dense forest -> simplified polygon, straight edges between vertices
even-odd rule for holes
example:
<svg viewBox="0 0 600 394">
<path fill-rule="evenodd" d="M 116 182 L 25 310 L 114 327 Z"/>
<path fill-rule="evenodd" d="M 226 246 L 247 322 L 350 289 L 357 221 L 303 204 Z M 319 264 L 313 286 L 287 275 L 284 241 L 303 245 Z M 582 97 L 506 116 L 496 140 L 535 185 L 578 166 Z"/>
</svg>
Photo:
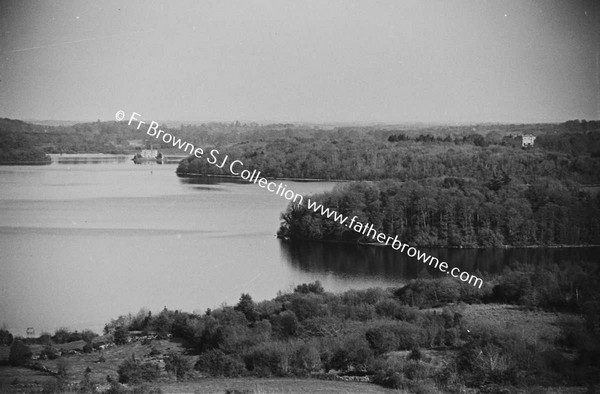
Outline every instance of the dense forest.
<svg viewBox="0 0 600 394">
<path fill-rule="evenodd" d="M 10 122 L 0 120 L 0 165 L 13 164 L 49 164 L 50 158 L 43 150 L 36 146 L 35 142 L 27 134 L 13 131 L 9 128 L 5 127 L 8 122 L 11 126 L 18 121 Z"/>
<path fill-rule="evenodd" d="M 534 183 L 527 185 L 515 183 L 505 174 L 486 183 L 473 180 L 450 177 L 409 182 L 389 181 L 351 183 L 337 188 L 331 192 L 311 197 L 312 201 L 317 201 L 348 217 L 358 216 L 358 221 L 373 224 L 377 231 L 390 235 L 396 235 L 406 243 L 422 246 L 497 247 L 503 246 L 600 244 L 600 197 L 584 191 L 579 184 L 571 181 L 563 181 L 547 177 L 538 177 Z M 359 242 L 373 242 L 373 240 L 315 212 L 304 205 L 290 204 L 282 219 L 279 235 L 289 239 Z"/>
<path fill-rule="evenodd" d="M 371 134 L 358 138 L 339 138 L 340 130 L 322 139 L 331 139 L 327 144 L 299 140 L 285 152 L 286 161 L 278 157 L 285 144 L 276 149 L 261 149 L 232 155 L 243 160 L 246 167 L 259 168 L 264 176 L 287 176 L 305 178 L 369 179 L 379 181 L 349 183 L 331 192 L 310 198 L 348 217 L 358 216 L 358 221 L 373 224 L 376 231 L 397 236 L 405 242 L 421 246 L 479 247 L 600 244 L 600 200 L 596 189 L 600 181 L 600 132 L 596 129 L 599 122 L 566 122 L 561 132 L 541 134 L 537 137 L 534 148 L 521 148 L 520 137 L 495 135 L 466 134 L 462 136 L 422 134 L 410 138 L 405 132 L 389 134 L 387 140 L 377 139 Z M 291 205 L 282 216 L 282 223 L 278 235 L 288 239 L 358 242 L 373 241 L 303 206 Z M 188 158 L 180 165 L 178 172 L 210 173 L 219 169 L 202 160 Z M 580 131 L 584 127 L 595 131 Z"/>
<path fill-rule="evenodd" d="M 539 135 L 534 148 L 525 150 L 520 148 L 520 137 L 509 133 L 513 129 L 507 126 L 503 132 L 489 131 L 485 136 L 474 133 L 471 128 L 451 129 L 432 129 L 398 132 L 379 129 L 352 129 L 340 128 L 319 133 L 299 130 L 288 136 L 280 136 L 281 133 L 271 133 L 269 138 L 257 135 L 253 139 L 218 147 L 221 152 L 233 158 L 242 160 L 245 167 L 259 169 L 264 176 L 275 178 L 296 178 L 350 180 L 398 179 L 403 181 L 445 176 L 458 177 L 468 177 L 485 180 L 504 173 L 520 182 L 532 182 L 539 177 L 553 177 L 585 183 L 600 183 L 600 133 L 597 122 L 586 122 L 595 126 L 594 131 L 549 131 Z M 210 164 L 203 158 L 189 157 L 180 164 L 177 173 L 183 176 L 191 174 L 228 174 L 228 168 L 220 169 Z"/>
</svg>

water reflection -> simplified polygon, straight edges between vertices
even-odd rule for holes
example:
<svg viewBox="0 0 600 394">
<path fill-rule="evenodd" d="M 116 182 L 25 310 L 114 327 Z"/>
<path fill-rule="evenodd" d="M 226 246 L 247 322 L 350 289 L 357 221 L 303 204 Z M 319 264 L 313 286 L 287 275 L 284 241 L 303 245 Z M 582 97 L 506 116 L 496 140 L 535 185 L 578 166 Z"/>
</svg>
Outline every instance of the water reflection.
<svg viewBox="0 0 600 394">
<path fill-rule="evenodd" d="M 256 301 L 271 298 L 280 290 L 293 289 L 297 284 L 320 280 L 329 292 L 378 286 L 399 286 L 410 278 L 444 274 L 391 248 L 319 243 L 292 243 L 278 240 L 275 235 L 288 200 L 238 178 L 210 177 L 179 178 L 174 175 L 176 165 L 136 166 L 128 156 L 107 155 L 103 158 L 72 155 L 67 163 L 58 159 L 48 166 L 0 166 L 0 249 L 3 253 L 0 268 L 0 321 L 24 335 L 26 326 L 49 332 L 60 326 L 101 330 L 105 323 L 123 313 L 134 312 L 143 306 L 157 312 L 165 306 L 188 311 L 237 302 L 241 293 L 250 293 Z M 597 262 L 598 248 L 568 248 L 564 249 L 520 249 L 468 250 L 427 249 L 428 253 L 470 272 L 497 272 L 510 262 L 549 264 L 572 260 Z M 333 190 L 333 182 L 298 182 L 286 180 L 290 188 L 304 196 Z"/>
<path fill-rule="evenodd" d="M 215 185 L 224 183 L 241 184 L 248 184 L 250 183 L 238 177 L 226 177 L 220 176 L 200 175 L 202 176 L 184 177 L 178 177 L 182 184 L 201 185 Z"/>
<path fill-rule="evenodd" d="M 130 155 L 128 155 L 94 154 L 96 155 L 88 154 L 51 154 L 52 164 L 83 164 L 124 163 L 132 160 Z"/>
<path fill-rule="evenodd" d="M 292 242 L 281 240 L 280 244 L 282 259 L 296 269 L 313 273 L 335 273 L 351 277 L 367 277 L 403 279 L 413 279 L 419 277 L 438 277 L 446 275 L 436 269 L 389 247 L 313 242 Z M 548 265 L 569 262 L 583 262 L 597 263 L 599 248 L 591 247 L 587 248 L 521 248 L 499 249 L 460 249 L 422 248 L 421 250 L 435 256 L 441 261 L 446 261 L 449 265 L 471 273 L 482 272 L 494 274 L 502 271 L 505 266 L 519 263 L 537 265 Z"/>
</svg>

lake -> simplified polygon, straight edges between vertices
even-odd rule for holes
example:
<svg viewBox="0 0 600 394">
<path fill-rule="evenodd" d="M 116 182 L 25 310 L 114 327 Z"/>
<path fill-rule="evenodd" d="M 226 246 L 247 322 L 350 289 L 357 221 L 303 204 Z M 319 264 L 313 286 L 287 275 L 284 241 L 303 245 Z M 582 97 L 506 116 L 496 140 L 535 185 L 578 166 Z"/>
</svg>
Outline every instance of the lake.
<svg viewBox="0 0 600 394">
<path fill-rule="evenodd" d="M 144 307 L 156 312 L 164 308 L 201 312 L 222 304 L 235 305 L 242 293 L 249 293 L 257 301 L 274 297 L 278 291 L 289 291 L 298 284 L 319 280 L 329 292 L 378 286 L 397 286 L 409 279 L 438 272 L 390 248 L 316 243 L 292 243 L 275 238 L 287 200 L 254 184 L 212 178 L 186 179 L 175 176 L 176 165 L 134 165 L 129 156 L 99 155 L 54 155 L 52 164 L 45 166 L 0 166 L 0 323 L 16 334 L 24 335 L 27 327 L 35 328 L 36 334 L 65 326 L 74 329 L 89 328 L 99 332 L 109 320 Z M 571 259 L 597 260 L 597 248 L 564 248 L 559 249 L 458 250 L 446 249 L 427 249 L 430 253 L 469 272 L 497 272 L 510 261 L 539 264 Z M 331 190 L 335 183 L 283 181 L 288 188 L 304 196 Z"/>
</svg>

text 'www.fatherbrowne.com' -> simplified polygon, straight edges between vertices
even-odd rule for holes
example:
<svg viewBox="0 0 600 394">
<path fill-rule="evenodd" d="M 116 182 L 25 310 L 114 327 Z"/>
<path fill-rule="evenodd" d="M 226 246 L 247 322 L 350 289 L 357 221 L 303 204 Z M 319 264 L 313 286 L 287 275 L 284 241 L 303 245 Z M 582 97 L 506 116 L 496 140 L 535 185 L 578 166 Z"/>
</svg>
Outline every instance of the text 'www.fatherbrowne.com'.
<svg viewBox="0 0 600 394">
<path fill-rule="evenodd" d="M 237 159 L 233 160 L 227 155 L 222 155 L 218 149 L 212 149 L 205 154 L 204 150 L 159 128 L 159 124 L 154 121 L 148 123 L 140 119 L 141 115 L 133 111 L 127 125 L 137 124 L 136 130 L 146 130 L 147 135 L 179 149 L 199 159 L 204 158 L 208 163 L 221 169 L 227 168 L 232 176 L 243 179 L 280 196 L 297 205 L 304 205 L 304 197 L 290 189 L 282 182 L 274 182 L 262 177 L 260 171 L 245 169 L 242 161 Z M 372 224 L 364 223 L 357 220 L 358 216 L 350 218 L 307 198 L 306 203 L 308 209 L 372 239 L 379 243 L 390 246 L 394 249 L 406 254 L 410 257 L 434 267 L 444 273 L 479 288 L 484 284 L 482 279 L 456 267 L 450 268 L 445 261 L 440 262 L 438 258 L 421 251 L 414 247 L 403 243 L 399 240 L 397 235 L 393 237 L 377 231 Z M 120 121 L 125 119 L 125 112 L 120 110 L 115 115 L 116 120 Z"/>
</svg>

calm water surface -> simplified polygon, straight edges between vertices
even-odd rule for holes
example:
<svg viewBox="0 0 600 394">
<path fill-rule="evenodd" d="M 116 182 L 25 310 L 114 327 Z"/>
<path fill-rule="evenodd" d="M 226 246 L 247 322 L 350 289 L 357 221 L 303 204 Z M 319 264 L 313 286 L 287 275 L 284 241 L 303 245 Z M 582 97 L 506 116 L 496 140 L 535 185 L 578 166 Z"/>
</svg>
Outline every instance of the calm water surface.
<svg viewBox="0 0 600 394">
<path fill-rule="evenodd" d="M 250 293 L 256 301 L 274 297 L 279 290 L 289 290 L 299 283 L 320 280 L 329 291 L 376 286 L 397 286 L 407 279 L 426 274 L 425 267 L 389 248 L 322 244 L 290 244 L 274 237 L 288 201 L 253 184 L 180 179 L 174 173 L 176 165 L 134 165 L 127 156 L 57 156 L 49 166 L 0 166 L 0 322 L 16 333 L 24 334 L 26 327 L 53 332 L 57 327 L 66 326 L 72 329 L 91 328 L 99 332 L 111 318 L 146 307 L 156 312 L 165 307 L 187 311 L 202 311 L 224 303 L 235 304 L 241 293 Z M 590 250 L 537 251 L 530 249 L 505 251 L 430 250 L 433 254 L 465 269 L 497 271 L 508 261 L 537 262 L 568 257 L 594 259 Z M 333 189 L 334 183 L 305 183 L 285 181 L 289 188 L 305 196 Z"/>
</svg>

